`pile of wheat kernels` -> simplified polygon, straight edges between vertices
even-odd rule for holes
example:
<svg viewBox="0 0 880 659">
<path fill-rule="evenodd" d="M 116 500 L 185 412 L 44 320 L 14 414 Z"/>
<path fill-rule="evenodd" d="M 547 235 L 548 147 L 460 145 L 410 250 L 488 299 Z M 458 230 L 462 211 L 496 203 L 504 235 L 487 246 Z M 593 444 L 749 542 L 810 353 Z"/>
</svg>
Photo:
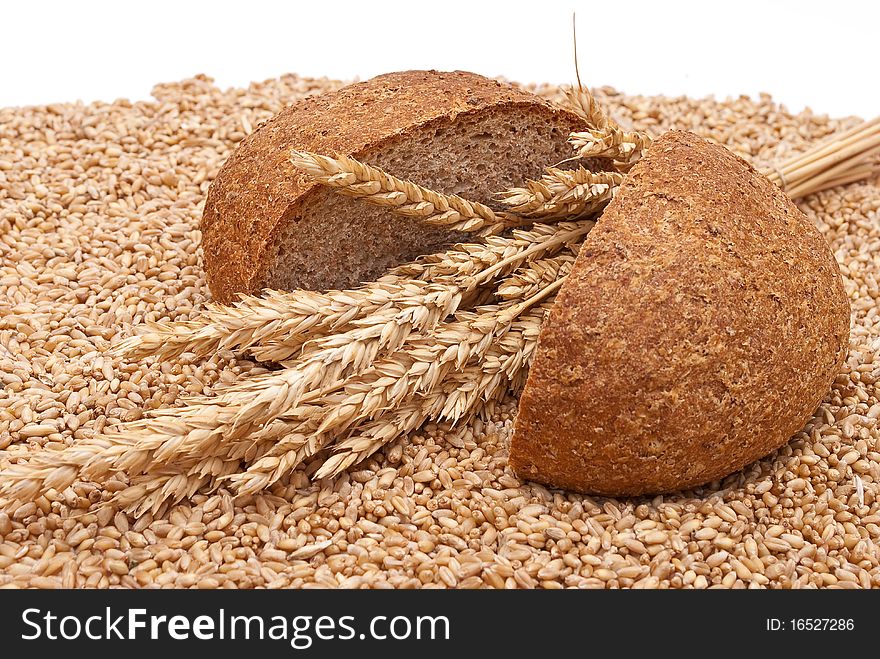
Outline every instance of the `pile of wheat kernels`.
<svg viewBox="0 0 880 659">
<path fill-rule="evenodd" d="M 801 203 L 834 248 L 851 296 L 854 322 L 849 358 L 833 389 L 806 428 L 777 453 L 706 489 L 652 499 L 618 500 L 584 497 L 520 482 L 507 467 L 507 444 L 516 402 L 506 402 L 492 421 L 452 432 L 432 425 L 333 481 L 311 485 L 302 470 L 262 496 L 202 495 L 155 516 L 132 517 L 99 504 L 124 483 L 118 479 L 100 487 L 87 481 L 0 514 L 0 585 L 19 587 L 545 587 L 880 587 L 880 429 L 879 362 L 880 190 L 874 182 L 821 193 Z M 44 444 L 68 444 L 175 400 L 184 392 L 204 392 L 257 366 L 222 354 L 203 364 L 185 356 L 175 363 L 128 363 L 103 356 L 108 346 L 144 320 L 189 319 L 208 296 L 200 261 L 198 221 L 208 185 L 237 142 L 275 112 L 304 95 L 336 88 L 340 83 L 287 76 L 241 89 L 220 91 L 205 77 L 155 87 L 155 101 L 57 105 L 0 110 L 0 441 L 0 471 Z M 763 166 L 854 122 L 807 114 L 791 116 L 767 97 L 726 101 L 631 97 L 600 89 L 599 95 L 618 117 L 652 129 L 685 128 L 715 139 Z"/>
</svg>

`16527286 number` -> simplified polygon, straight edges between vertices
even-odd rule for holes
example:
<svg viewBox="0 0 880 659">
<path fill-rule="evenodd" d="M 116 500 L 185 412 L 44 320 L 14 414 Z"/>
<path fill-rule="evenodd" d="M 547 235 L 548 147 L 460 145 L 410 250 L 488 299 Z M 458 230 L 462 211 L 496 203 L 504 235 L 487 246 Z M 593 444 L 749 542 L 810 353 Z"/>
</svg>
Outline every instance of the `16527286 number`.
<svg viewBox="0 0 880 659">
<path fill-rule="evenodd" d="M 791 631 L 852 631 L 854 628 L 854 619 L 818 618 L 792 618 L 789 622 Z"/>
</svg>

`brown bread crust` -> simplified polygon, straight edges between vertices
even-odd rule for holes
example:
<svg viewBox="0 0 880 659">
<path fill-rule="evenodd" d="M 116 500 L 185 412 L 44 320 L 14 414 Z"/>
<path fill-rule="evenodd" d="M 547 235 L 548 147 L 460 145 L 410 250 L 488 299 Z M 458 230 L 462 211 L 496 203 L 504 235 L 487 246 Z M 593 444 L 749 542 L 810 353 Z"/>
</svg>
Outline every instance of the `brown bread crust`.
<svg viewBox="0 0 880 659">
<path fill-rule="evenodd" d="M 511 445 L 510 463 L 520 477 L 582 492 L 609 495 L 636 495 L 685 489 L 721 478 L 780 447 L 809 419 L 839 373 L 848 345 L 850 312 L 839 269 L 822 235 L 786 195 L 729 150 L 686 132 L 672 131 L 661 137 L 631 173 L 585 243 L 541 333 L 535 361 L 522 396 Z"/>
<path fill-rule="evenodd" d="M 264 287 L 281 234 L 298 218 L 300 208 L 318 187 L 289 163 L 288 151 L 293 148 L 328 154 L 361 157 L 368 152 L 373 153 L 394 140 L 404 139 L 417 129 L 433 122 L 454 122 L 457 118 L 510 106 L 554 116 L 575 128 L 578 118 L 528 92 L 469 72 L 406 71 L 379 76 L 328 94 L 311 97 L 286 108 L 243 141 L 221 169 L 208 194 L 202 220 L 204 260 L 208 284 L 215 298 L 229 303 L 238 292 L 257 292 Z M 437 230 L 428 231 L 413 225 L 412 231 L 425 231 L 436 239 Z"/>
</svg>

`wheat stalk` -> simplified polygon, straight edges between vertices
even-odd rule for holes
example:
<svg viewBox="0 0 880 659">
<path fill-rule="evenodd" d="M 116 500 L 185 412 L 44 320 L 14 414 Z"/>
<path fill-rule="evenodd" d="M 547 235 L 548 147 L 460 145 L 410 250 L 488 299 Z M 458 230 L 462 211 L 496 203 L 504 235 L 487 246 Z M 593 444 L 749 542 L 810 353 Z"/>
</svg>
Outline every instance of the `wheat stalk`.
<svg viewBox="0 0 880 659">
<path fill-rule="evenodd" d="M 113 506 L 129 512 L 138 517 L 148 512 L 158 515 L 164 506 L 173 504 L 193 496 L 198 492 L 213 491 L 218 487 L 217 477 L 205 476 L 196 476 L 178 471 L 171 471 L 171 473 L 161 473 L 135 478 L 129 486 L 115 493 L 111 500 Z M 228 468 L 236 468 L 231 462 Z"/>
<path fill-rule="evenodd" d="M 387 407 L 393 408 L 399 435 L 419 426 L 427 417 L 455 421 L 478 410 L 477 403 L 522 385 L 521 369 L 526 368 L 536 341 L 543 311 L 523 313 L 529 306 L 554 293 L 561 283 L 558 279 L 525 302 L 481 309 L 479 313 L 449 325 L 439 334 L 437 343 L 426 339 L 408 349 L 406 354 L 377 365 L 370 376 L 346 385 L 344 392 L 328 395 L 311 407 L 317 414 L 301 414 L 298 422 L 279 418 L 248 440 L 235 442 L 215 434 L 213 445 L 189 446 L 189 451 L 156 453 L 145 437 L 117 442 L 126 435 L 109 435 L 60 453 L 45 452 L 45 480 L 38 486 L 36 477 L 42 474 L 32 466 L 27 479 L 16 481 L 21 487 L 8 491 L 14 499 L 32 499 L 47 488 L 63 489 L 81 475 L 101 480 L 119 470 L 135 476 L 131 485 L 114 495 L 115 503 L 138 514 L 155 509 L 167 501 L 177 501 L 201 490 L 212 490 L 228 479 L 240 493 L 252 493 L 267 488 L 349 429 L 363 423 L 359 436 L 370 436 L 381 423 L 373 418 Z M 197 409 L 205 424 L 220 411 L 219 407 Z M 240 471 L 241 461 L 257 459 L 245 473 Z M 165 431 L 178 432 L 188 425 L 184 423 Z M 507 373 L 507 381 L 486 374 Z M 403 415 L 411 419 L 411 424 L 400 424 Z M 174 464 L 173 474 L 161 473 Z M 144 461 L 152 451 L 154 460 Z M 394 437 L 386 437 L 376 448 Z M 339 445 L 344 452 L 350 443 Z M 350 408 L 360 406 L 356 414 Z"/>
<path fill-rule="evenodd" d="M 239 493 L 246 494 L 265 489 L 321 450 L 330 446 L 343 453 L 353 446 L 351 438 L 369 436 L 376 442 L 375 434 L 380 428 L 384 444 L 418 427 L 428 419 L 456 421 L 476 409 L 477 401 L 489 399 L 504 382 L 498 374 L 510 371 L 508 380 L 512 379 L 517 369 L 524 367 L 533 345 L 523 346 L 524 335 L 536 342 L 537 332 L 526 333 L 522 326 L 539 327 L 543 312 L 525 313 L 528 305 L 519 303 L 507 306 L 507 313 L 496 308 L 487 308 L 472 317 L 449 324 L 435 337 L 407 348 L 406 352 L 383 364 L 378 364 L 368 377 L 346 385 L 346 397 L 334 400 L 328 413 L 314 432 L 295 432 L 274 445 L 268 453 L 249 467 L 246 472 L 234 475 L 229 479 Z M 559 284 L 555 283 L 533 298 L 531 304 L 556 290 Z M 320 468 L 323 474 L 341 459 L 348 465 L 350 461 L 338 457 Z M 352 435 L 335 444 L 331 442 L 351 431 Z"/>
<path fill-rule="evenodd" d="M 328 459 L 336 474 L 346 466 L 361 461 L 390 441 L 418 427 L 428 418 L 442 418 L 444 403 L 450 395 L 456 395 L 455 409 L 446 409 L 447 417 L 467 421 L 477 414 L 487 417 L 491 416 L 494 401 L 522 389 L 540 329 L 541 314 L 527 314 L 520 319 L 520 324 L 531 326 L 522 331 L 523 338 L 516 343 L 516 327 L 506 334 L 503 341 L 496 343 L 485 359 L 488 367 L 513 371 L 508 378 L 480 376 L 484 371 L 482 366 L 473 364 L 444 380 L 443 390 L 434 392 L 424 399 L 414 399 L 400 406 L 392 415 L 393 422 L 369 421 L 358 427 L 358 437 L 371 437 L 373 442 L 368 448 L 359 443 L 353 446 L 349 438 L 335 447 L 338 453 Z M 283 443 L 265 442 L 242 442 L 220 445 L 232 447 L 232 454 L 242 445 L 265 455 L 272 449 L 286 449 L 281 455 L 262 458 L 249 470 L 241 472 L 241 460 L 237 457 L 213 456 L 194 463 L 184 460 L 182 467 L 169 474 L 156 471 L 134 478 L 129 486 L 115 494 L 112 501 L 118 507 L 136 516 L 151 512 L 156 516 L 164 505 L 173 504 L 198 492 L 212 492 L 228 481 L 240 495 L 260 492 L 320 452 L 329 443 L 327 434 L 309 434 L 284 437 Z M 392 431 L 376 438 L 375 427 L 381 425 Z M 408 424 L 400 422 L 407 414 L 411 420 Z"/>
<path fill-rule="evenodd" d="M 443 227 L 451 231 L 497 233 L 507 228 L 529 224 L 524 219 L 508 213 L 497 213 L 487 206 L 478 202 L 466 200 L 456 195 L 444 194 L 394 176 L 378 168 L 368 165 L 348 156 L 332 157 L 311 152 L 292 150 L 290 162 L 314 180 L 341 194 L 354 197 L 389 210 L 393 213 L 418 219 L 427 225 Z"/>
<path fill-rule="evenodd" d="M 652 141 L 651 137 L 645 133 L 634 131 L 625 131 L 612 119 L 608 116 L 588 88 L 578 83 L 577 87 L 571 87 L 564 90 L 567 105 L 587 124 L 587 130 L 571 132 L 569 140 L 579 158 L 609 158 L 614 162 L 615 170 L 626 171 L 645 154 Z"/>
<path fill-rule="evenodd" d="M 445 420 L 453 422 L 468 421 L 477 411 L 479 405 L 510 392 L 517 393 L 524 382 L 523 373 L 528 370 L 536 345 L 546 306 L 523 315 L 518 322 L 501 337 L 497 337 L 480 358 L 462 370 L 451 373 L 441 383 L 439 387 L 423 397 L 394 408 L 393 414 L 372 421 L 357 429 L 355 433 L 336 445 L 334 454 L 325 461 L 315 474 L 316 478 L 332 477 L 365 459 L 386 444 L 418 428 L 430 419 Z"/>
<path fill-rule="evenodd" d="M 315 434 L 344 432 L 348 427 L 396 405 L 409 396 L 435 388 L 451 368 L 461 368 L 474 354 L 478 355 L 495 332 L 503 331 L 519 314 L 554 291 L 563 281 L 558 278 L 527 299 L 479 308 L 474 312 L 463 312 L 456 321 L 444 324 L 431 334 L 414 338 L 403 352 L 395 352 L 407 341 L 394 339 L 384 331 L 370 331 L 395 347 L 381 360 L 376 351 L 360 356 L 349 342 L 352 332 L 328 336 L 324 345 L 292 367 L 231 385 L 215 396 L 193 397 L 185 407 L 157 410 L 148 418 L 125 425 L 120 431 L 88 439 L 61 451 L 38 452 L 27 464 L 13 466 L 5 475 L 4 488 L 13 499 L 30 500 L 47 488 L 64 489 L 81 475 L 99 480 L 119 470 L 132 475 L 160 470 L 169 464 L 199 466 L 194 476 L 219 475 L 217 471 L 205 472 L 198 461 L 215 457 L 227 462 L 247 458 L 247 444 L 269 446 L 281 438 L 298 432 L 305 441 Z M 516 270 L 530 256 L 544 252 L 549 241 L 532 243 L 525 256 L 517 254 L 495 263 L 493 273 L 503 273 L 507 267 Z M 588 230 L 590 223 L 573 226 L 564 236 L 557 236 L 553 242 L 563 246 Z M 329 369 L 316 354 L 337 359 L 337 369 Z M 315 386 L 303 386 L 304 379 Z"/>
<path fill-rule="evenodd" d="M 113 504 L 137 516 L 149 511 L 155 515 L 167 504 L 172 504 L 191 496 L 195 491 L 212 492 L 218 489 L 230 475 L 242 471 L 243 465 L 264 455 L 286 431 L 285 424 L 279 421 L 272 424 L 270 432 L 260 431 L 252 439 L 234 442 L 218 441 L 207 450 L 204 457 L 193 455 L 178 457 L 166 463 L 155 466 L 146 473 L 133 476 L 129 486 L 115 493 L 112 499 Z M 82 475 L 103 481 L 112 473 L 104 460 L 83 469 Z M 119 467 L 117 471 L 128 471 Z M 128 450 L 134 451 L 129 445 Z"/>
<path fill-rule="evenodd" d="M 378 362 L 366 373 L 341 383 L 341 392 L 335 387 L 327 388 L 334 393 L 316 402 L 316 406 L 327 411 L 321 418 L 306 418 L 245 473 L 232 477 L 232 483 L 248 492 L 265 488 L 341 434 L 387 410 L 396 410 L 408 401 L 435 390 L 455 371 L 463 368 L 469 362 L 480 363 L 493 340 L 508 331 L 514 320 L 531 306 L 556 290 L 562 281 L 555 279 L 526 300 L 483 307 L 472 313 L 466 313 L 454 322 L 446 323 L 430 336 L 409 343 L 404 350 Z"/>
<path fill-rule="evenodd" d="M 492 345 L 509 331 L 518 317 L 558 289 L 565 279 L 559 277 L 525 300 L 483 307 L 472 313 L 465 313 L 456 321 L 445 324 L 429 337 L 409 344 L 405 350 L 375 364 L 368 373 L 343 385 L 343 394 L 325 406 L 329 411 L 316 426 L 299 428 L 288 438 L 280 442 L 263 458 L 250 467 L 245 474 L 233 476 L 231 480 L 240 488 L 244 483 L 250 488 L 265 489 L 311 454 L 300 450 L 307 440 L 313 440 L 314 450 L 322 449 L 327 441 L 385 410 L 399 410 L 412 400 L 433 393 L 446 382 L 455 382 L 454 372 L 463 370 L 470 361 L 480 367 Z"/>
<path fill-rule="evenodd" d="M 399 410 L 407 401 L 422 400 L 423 391 L 434 391 L 445 382 L 458 381 L 457 389 L 468 390 L 473 382 L 480 381 L 474 375 L 479 365 L 489 363 L 478 347 L 497 332 L 499 322 L 507 337 L 503 316 L 505 308 L 516 308 L 509 315 L 521 314 L 524 304 L 513 305 L 481 308 L 476 314 L 467 314 L 456 322 L 447 324 L 432 337 L 409 344 L 405 350 L 376 365 L 364 376 L 345 383 L 344 390 L 332 393 L 314 402 L 315 408 L 329 410 L 321 419 L 308 415 L 298 415 L 302 423 L 286 426 L 287 436 L 272 445 L 270 449 L 244 473 L 235 475 L 230 479 L 240 494 L 252 493 L 266 488 L 323 448 L 336 437 L 363 422 L 371 421 L 385 409 Z M 517 300 L 532 298 L 532 304 L 542 292 L 567 274 L 575 257 L 569 255 L 533 261 L 506 280 L 522 282 Z M 460 377 L 455 374 L 464 360 L 470 362 L 466 373 Z M 509 341 L 496 336 L 495 350 Z M 199 451 L 211 451 L 210 447 L 200 447 Z"/>
<path fill-rule="evenodd" d="M 794 199 L 840 185 L 866 179 L 880 174 L 880 116 L 862 123 L 845 132 L 833 135 L 827 140 L 816 145 L 801 155 L 791 158 L 776 166 L 763 169 L 762 173 L 785 191 Z"/>
<path fill-rule="evenodd" d="M 880 117 L 866 122 L 774 167 L 763 168 L 761 172 L 795 199 L 838 185 L 865 179 L 880 172 Z M 500 200 L 514 212 L 525 217 L 545 219 L 585 217 L 600 212 L 613 197 L 624 176 L 621 172 L 591 172 L 581 167 L 573 171 L 548 168 L 539 181 L 528 181 L 525 188 L 513 188 L 501 193 Z M 582 157 L 612 157 L 627 156 L 627 160 L 614 162 L 619 169 L 627 169 L 638 160 L 650 144 L 650 137 L 641 133 L 629 133 L 613 128 L 571 134 L 574 145 L 603 144 L 601 148 L 581 150 Z M 586 89 L 573 94 L 585 118 L 598 105 Z M 608 117 L 594 112 L 590 120 L 604 126 L 617 126 Z M 625 147 L 624 152 L 613 151 Z"/>
<path fill-rule="evenodd" d="M 322 293 L 304 290 L 291 292 L 266 291 L 263 297 L 245 296 L 231 306 L 209 303 L 199 319 L 172 323 L 148 323 L 147 332 L 127 338 L 114 347 L 113 354 L 130 358 L 157 356 L 161 359 L 172 359 L 187 351 L 203 358 L 223 349 L 231 349 L 263 361 L 285 361 L 300 354 L 305 343 L 311 339 L 350 329 L 356 323 L 391 308 L 408 309 L 416 322 L 413 329 L 422 330 L 428 324 L 419 309 L 446 295 L 461 294 L 458 305 L 466 307 L 478 300 L 471 294 L 495 278 L 506 276 L 529 259 L 540 258 L 566 245 L 579 242 L 591 227 L 592 223 L 576 222 L 552 226 L 535 224 L 527 229 L 517 229 L 509 236 L 489 236 L 481 243 L 466 243 L 398 267 L 377 281 L 357 289 Z"/>
</svg>

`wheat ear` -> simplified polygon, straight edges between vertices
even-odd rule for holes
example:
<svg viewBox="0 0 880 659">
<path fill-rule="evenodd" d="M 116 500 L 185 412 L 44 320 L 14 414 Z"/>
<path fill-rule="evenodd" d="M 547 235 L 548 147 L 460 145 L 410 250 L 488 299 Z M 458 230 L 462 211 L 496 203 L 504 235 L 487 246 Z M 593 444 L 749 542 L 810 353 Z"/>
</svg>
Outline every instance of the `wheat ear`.
<svg viewBox="0 0 880 659">
<path fill-rule="evenodd" d="M 433 336 L 416 340 L 394 355 L 377 363 L 365 374 L 345 382 L 343 388 L 314 398 L 311 403 L 273 421 L 246 441 L 231 441 L 213 434 L 212 441 L 172 454 L 152 454 L 161 460 L 153 465 L 144 460 L 149 454 L 142 441 L 120 445 L 121 451 L 105 450 L 99 463 L 103 469 L 95 471 L 95 463 L 90 463 L 83 471 L 90 476 L 100 478 L 108 475 L 107 456 L 117 453 L 111 470 L 136 474 L 145 471 L 159 471 L 171 464 L 201 483 L 210 477 L 212 484 L 227 480 L 241 493 L 251 493 L 265 489 L 337 438 L 346 434 L 350 428 L 373 427 L 373 420 L 384 410 L 412 406 L 430 393 L 433 406 L 437 404 L 438 389 L 455 380 L 459 392 L 473 392 L 466 409 L 474 412 L 473 401 L 491 399 L 487 380 L 476 377 L 481 364 L 486 364 L 489 372 L 496 373 L 492 364 L 523 365 L 523 358 L 510 348 L 510 330 L 520 326 L 524 309 L 551 294 L 560 284 L 559 280 L 567 274 L 571 260 L 551 257 L 528 263 L 510 277 L 526 283 L 522 291 L 530 293 L 515 302 L 483 307 L 439 328 Z M 173 487 L 159 477 L 154 481 L 139 479 L 133 494 L 124 489 L 117 498 L 127 507 L 130 499 L 148 496 L 152 505 L 160 505 Z M 451 405 L 440 407 L 436 414 L 422 404 L 429 417 L 456 420 L 461 403 L 454 391 L 442 395 Z M 257 459 L 246 472 L 239 473 L 240 460 L 250 461 Z M 499 396 L 505 390 L 505 381 L 495 381 Z M 178 485 L 175 496 L 183 496 L 183 485 Z"/>
<path fill-rule="evenodd" d="M 578 243 L 593 224 L 565 223 L 554 227 L 537 223 L 526 229 L 515 229 L 510 236 L 490 236 L 480 243 L 466 243 L 398 267 L 377 281 L 354 290 L 325 292 L 301 291 L 288 292 L 266 291 L 263 297 L 245 296 L 231 306 L 209 303 L 198 319 L 173 323 L 149 323 L 147 332 L 127 338 L 113 348 L 113 354 L 135 359 L 149 356 L 170 359 L 189 351 L 203 358 L 223 349 L 230 349 L 263 361 L 285 361 L 300 354 L 304 343 L 312 339 L 352 328 L 354 323 L 392 307 L 409 310 L 419 318 L 416 308 L 432 295 L 436 297 L 457 288 L 464 297 L 459 303 L 464 309 L 479 300 L 471 294 L 494 278 L 507 275 L 527 260 L 541 257 L 564 245 Z M 425 322 L 415 324 L 415 329 L 423 330 Z"/>
<path fill-rule="evenodd" d="M 577 86 L 562 88 L 566 101 L 566 105 L 590 127 L 599 130 L 603 129 L 612 130 L 617 128 L 616 122 L 608 116 L 603 107 L 598 102 L 588 88 L 578 82 Z"/>
<path fill-rule="evenodd" d="M 618 185 L 622 182 L 624 175 L 618 172 L 592 172 L 582 167 L 575 170 L 563 170 L 555 168 L 548 168 L 540 180 L 528 180 L 525 188 L 511 188 L 500 195 L 500 201 L 519 214 L 536 219 L 547 219 L 558 218 L 573 219 L 594 215 L 603 209 L 611 199 Z"/>
<path fill-rule="evenodd" d="M 468 390 L 481 379 L 474 375 L 486 362 L 493 348 L 498 351 L 498 343 L 516 326 L 517 320 L 533 306 L 556 291 L 565 277 L 554 281 L 526 300 L 481 308 L 477 312 L 465 314 L 462 319 L 445 324 L 432 336 L 409 345 L 398 354 L 377 364 L 365 375 L 346 384 L 341 399 L 336 398 L 315 432 L 298 432 L 281 441 L 244 473 L 229 478 L 241 494 L 266 488 L 336 438 L 354 428 L 355 434 L 363 424 L 371 428 L 381 427 L 388 414 L 375 418 L 383 410 L 393 410 L 391 417 L 408 419 L 406 424 L 401 424 L 398 435 L 413 429 L 429 418 L 459 419 L 454 391 Z M 432 409 L 440 399 L 446 401 L 436 412 Z M 478 388 L 477 399 L 483 394 Z"/>
<path fill-rule="evenodd" d="M 429 420 L 445 420 L 455 423 L 469 420 L 478 411 L 480 403 L 487 402 L 510 392 L 516 393 L 523 384 L 522 373 L 528 369 L 536 346 L 541 323 L 547 307 L 539 307 L 524 314 L 501 335 L 496 336 L 479 358 L 462 370 L 452 372 L 443 379 L 436 388 L 423 396 L 394 408 L 394 413 L 366 423 L 334 447 L 336 451 L 320 466 L 314 478 L 332 477 L 367 458 L 383 446 L 416 429 Z"/>
<path fill-rule="evenodd" d="M 353 375 L 379 363 L 392 370 L 400 357 L 392 353 L 407 339 L 390 338 L 387 309 L 377 316 L 387 323 L 370 326 L 361 337 L 377 339 L 392 354 L 382 361 L 378 359 L 379 351 L 370 349 L 366 358 L 361 351 L 362 345 L 348 342 L 358 332 L 330 336 L 321 346 L 294 367 L 259 376 L 231 385 L 215 396 L 192 397 L 184 407 L 157 410 L 147 418 L 128 424 L 115 432 L 81 441 L 61 451 L 45 451 L 35 454 L 27 464 L 15 465 L 6 471 L 4 484 L 11 497 L 23 500 L 32 499 L 47 488 L 64 489 L 82 473 L 95 479 L 120 470 L 135 475 L 197 457 L 211 456 L 220 442 L 233 443 L 255 434 L 253 441 L 277 440 L 279 436 L 293 432 L 309 433 L 318 426 L 300 426 L 302 420 L 321 416 L 327 409 L 332 420 L 317 431 L 331 428 L 345 418 L 352 402 L 344 398 L 316 400 L 343 387 Z M 527 271 L 534 259 L 553 253 L 553 247 L 571 246 L 586 234 L 592 222 L 562 224 L 557 233 L 544 232 L 541 241 L 529 232 L 528 241 L 522 234 L 513 253 L 481 271 L 485 277 L 498 277 L 522 268 Z M 420 362 L 420 388 L 434 384 L 445 358 L 436 351 L 455 348 L 454 356 L 465 350 L 461 342 L 465 326 L 460 323 L 456 328 L 463 333 L 430 334 L 418 341 L 409 356 Z M 483 309 L 482 319 L 465 316 L 477 325 L 489 318 L 503 323 L 506 306 Z M 380 405 L 377 388 L 362 402 L 367 415 L 379 412 L 388 401 Z M 329 357 L 338 359 L 334 368 L 329 369 L 323 359 Z M 394 400 L 401 397 L 387 385 Z M 280 418 L 283 424 L 272 426 L 273 420 Z M 360 419 L 351 413 L 349 420 Z"/>
<path fill-rule="evenodd" d="M 607 115 L 588 88 L 578 83 L 578 87 L 571 87 L 564 90 L 568 106 L 587 124 L 587 130 L 572 132 L 568 138 L 579 158 L 594 158 L 599 157 L 613 159 L 615 168 L 619 171 L 626 171 L 645 154 L 652 141 L 649 135 L 636 131 L 625 131 L 612 119 Z"/>
<path fill-rule="evenodd" d="M 335 390 L 368 371 L 381 371 L 381 365 L 399 369 L 405 357 L 413 358 L 425 367 L 416 369 L 417 381 L 424 379 L 426 373 L 431 375 L 431 387 L 442 378 L 442 367 L 449 362 L 460 363 L 479 353 L 480 348 L 495 332 L 504 331 L 515 318 L 558 288 L 565 278 L 559 278 L 526 300 L 481 308 L 478 314 L 466 314 L 468 319 L 442 325 L 400 354 L 395 354 L 409 339 L 412 324 L 408 316 L 403 324 L 396 315 L 386 322 L 384 317 L 364 319 L 365 326 L 344 333 L 315 340 L 315 347 L 289 368 L 277 373 L 260 376 L 224 391 L 220 398 L 242 398 L 232 426 L 225 429 L 226 438 L 240 436 L 279 417 L 293 414 L 305 400 L 304 395 Z M 316 431 L 322 433 L 373 413 L 358 411 L 366 397 L 379 398 L 375 393 L 380 383 L 373 381 L 369 390 L 357 392 L 355 399 L 331 408 L 331 413 L 322 420 Z M 390 390 L 399 392 L 401 398 L 410 393 L 393 378 L 385 378 L 392 380 Z M 394 398 L 376 404 L 376 411 L 395 407 Z M 440 322 L 438 314 L 432 328 Z M 412 373 L 416 363 L 408 367 Z M 419 347 L 425 352 L 419 356 Z"/>
<path fill-rule="evenodd" d="M 354 197 L 385 208 L 396 214 L 416 218 L 427 225 L 443 227 L 451 231 L 497 233 L 507 228 L 524 225 L 528 222 L 509 213 L 497 213 L 487 206 L 478 202 L 466 200 L 456 195 L 449 195 L 432 190 L 410 181 L 398 178 L 382 170 L 346 156 L 335 158 L 310 152 L 293 150 L 291 154 L 291 162 L 314 180 L 341 194 Z"/>
<path fill-rule="evenodd" d="M 60 452 L 44 451 L 26 465 L 17 465 L 7 472 L 7 492 L 13 500 L 31 500 L 49 488 L 61 491 L 82 475 L 100 481 L 121 470 L 133 477 L 130 486 L 116 493 L 114 503 L 136 514 L 157 509 L 166 502 L 175 502 L 202 490 L 213 490 L 228 479 L 242 494 L 263 490 L 353 427 L 360 428 L 358 436 L 376 438 L 374 417 L 384 409 L 401 410 L 393 416 L 400 433 L 416 428 L 413 414 L 454 421 L 480 410 L 476 404 L 522 386 L 524 373 L 540 327 L 541 313 L 522 311 L 555 291 L 567 272 L 565 260 L 547 259 L 529 264 L 528 269 L 538 266 L 539 275 L 518 274 L 526 280 L 550 279 L 546 272 L 556 263 L 561 267 L 556 278 L 525 302 L 488 307 L 446 326 L 436 342 L 424 338 L 395 358 L 376 365 L 370 374 L 346 385 L 344 390 L 314 397 L 313 405 L 305 406 L 254 431 L 250 439 L 234 441 L 217 433 L 186 451 L 178 451 L 183 445 L 171 447 L 144 434 L 115 433 L 94 438 Z M 207 429 L 215 418 L 232 424 L 233 416 L 224 405 L 202 405 L 168 411 L 152 427 L 183 439 L 187 430 L 191 441 L 198 420 Z M 510 372 L 507 380 L 487 376 L 501 371 Z M 241 461 L 256 461 L 249 470 L 241 472 Z M 524 347 L 516 329 L 528 340 Z M 421 399 L 427 400 L 408 412 Z M 406 416 L 411 424 L 400 422 Z M 357 445 L 359 455 L 364 447 Z"/>
<path fill-rule="evenodd" d="M 628 171 L 645 153 L 651 143 L 651 138 L 643 133 L 631 131 L 600 129 L 587 129 L 589 130 L 572 132 L 569 137 L 569 141 L 579 158 L 608 158 L 613 160 L 615 169 L 619 171 Z"/>
<path fill-rule="evenodd" d="M 274 422 L 288 434 L 276 443 L 244 473 L 231 476 L 231 482 L 242 491 L 251 492 L 266 488 L 340 435 L 388 410 L 395 410 L 408 401 L 435 390 L 454 372 L 463 368 L 470 362 L 479 363 L 494 339 L 506 333 L 515 319 L 535 304 L 552 293 L 562 284 L 558 276 L 525 300 L 481 307 L 473 312 L 463 312 L 457 320 L 444 323 L 431 335 L 414 339 L 398 352 L 375 362 L 365 373 L 329 384 L 315 394 L 307 407 L 293 407 L 277 415 Z M 186 454 L 201 455 L 212 449 L 207 445 L 189 445 Z M 161 462 L 168 462 L 170 455 L 161 455 Z M 541 276 L 546 275 L 546 267 L 541 269 Z"/>
<path fill-rule="evenodd" d="M 173 457 L 164 455 L 163 461 L 179 465 L 190 465 L 189 472 L 195 479 L 213 475 L 230 483 L 239 493 L 246 494 L 263 490 L 350 431 L 369 434 L 384 410 L 392 409 L 397 419 L 423 413 L 432 418 L 459 419 L 454 412 L 467 399 L 469 412 L 480 411 L 477 401 L 494 399 L 484 374 L 497 372 L 497 368 L 523 367 L 524 357 L 511 347 L 510 329 L 527 322 L 521 317 L 507 325 L 507 319 L 520 316 L 525 307 L 520 300 L 531 298 L 530 305 L 553 290 L 550 286 L 567 275 L 574 257 L 566 255 L 536 260 L 525 265 L 504 281 L 519 284 L 521 293 L 516 302 L 481 308 L 439 328 L 435 335 L 410 342 L 401 351 L 376 364 L 365 374 L 345 382 L 342 389 L 323 394 L 308 405 L 275 420 L 250 440 L 233 442 L 214 436 L 214 441 Z M 493 385 L 496 395 L 521 386 L 525 378 L 512 376 L 511 381 L 497 379 Z M 454 391 L 442 394 L 451 406 L 440 406 L 436 415 L 431 409 L 438 404 L 439 388 L 448 388 L 447 382 L 455 382 Z M 227 468 L 230 461 L 237 465 L 240 459 L 254 462 L 245 472 Z M 115 468 L 144 469 L 144 464 L 137 460 L 116 463 Z M 457 392 L 468 392 L 477 398 L 459 399 Z M 431 395 L 431 404 L 419 403 Z M 409 413 L 402 410 L 407 406 L 413 408 Z M 207 456 L 194 462 L 194 456 Z M 480 371 L 482 363 L 488 370 Z M 407 424 L 399 428 L 412 429 Z"/>
<path fill-rule="evenodd" d="M 496 296 L 502 300 L 513 301 L 526 299 L 536 294 L 545 287 L 560 278 L 568 275 L 573 267 L 578 250 L 576 246 L 571 246 L 567 252 L 553 257 L 542 259 L 529 263 L 528 267 L 520 269 L 500 282 L 495 292 Z"/>
</svg>

